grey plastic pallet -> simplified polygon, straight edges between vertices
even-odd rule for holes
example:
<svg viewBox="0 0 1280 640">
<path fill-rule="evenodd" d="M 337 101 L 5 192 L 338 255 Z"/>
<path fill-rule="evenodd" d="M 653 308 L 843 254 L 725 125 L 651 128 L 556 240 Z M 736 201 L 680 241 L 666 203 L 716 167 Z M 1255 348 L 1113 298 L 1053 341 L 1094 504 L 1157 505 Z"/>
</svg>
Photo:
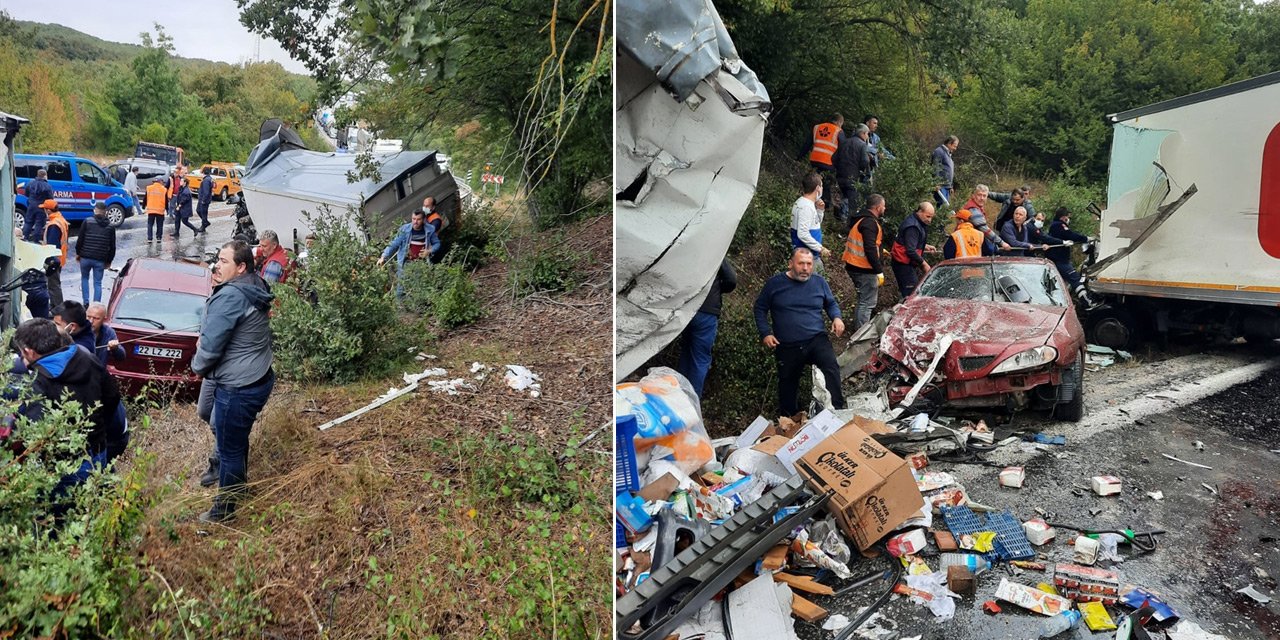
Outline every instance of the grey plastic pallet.
<svg viewBox="0 0 1280 640">
<path fill-rule="evenodd" d="M 653 571 L 650 577 L 616 602 L 616 637 L 625 640 L 652 640 L 664 638 L 683 621 L 690 617 L 742 572 L 793 529 L 806 521 L 824 507 L 832 494 L 812 496 L 799 476 L 794 476 L 785 483 L 776 487 L 756 501 L 746 506 L 722 525 L 713 529 L 665 565 Z M 780 508 L 792 505 L 801 502 L 803 508 L 774 523 L 774 515 Z M 650 624 L 642 630 L 632 632 L 632 627 L 643 618 Z"/>
</svg>

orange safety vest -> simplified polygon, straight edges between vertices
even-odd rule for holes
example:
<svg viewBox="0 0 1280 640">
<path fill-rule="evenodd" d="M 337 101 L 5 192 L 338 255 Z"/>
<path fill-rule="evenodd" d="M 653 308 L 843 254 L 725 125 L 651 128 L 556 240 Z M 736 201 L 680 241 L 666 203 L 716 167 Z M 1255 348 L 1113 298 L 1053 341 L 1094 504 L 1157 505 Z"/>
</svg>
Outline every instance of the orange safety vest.
<svg viewBox="0 0 1280 640">
<path fill-rule="evenodd" d="M 868 216 L 861 216 L 855 219 L 846 239 L 845 248 L 842 258 L 848 264 L 855 267 L 866 269 L 870 269 L 871 265 L 867 257 L 867 248 L 864 247 L 862 234 L 858 231 L 857 227 L 862 217 Z M 877 228 L 877 235 L 874 246 L 870 250 L 878 252 L 882 246 L 883 238 L 883 227 L 878 219 L 873 216 L 869 216 L 876 222 Z"/>
<path fill-rule="evenodd" d="M 838 134 L 841 128 L 832 123 L 824 123 L 813 126 L 813 145 L 809 157 L 810 161 L 830 166 L 833 165 L 833 156 L 838 146 Z"/>
<path fill-rule="evenodd" d="M 41 239 L 43 242 L 47 237 L 47 231 L 50 226 L 55 226 L 59 228 L 61 232 L 60 248 L 61 252 L 60 261 L 60 265 L 65 267 L 67 258 L 68 246 L 69 222 L 59 213 L 61 212 L 51 212 L 46 224 L 44 235 Z"/>
<path fill-rule="evenodd" d="M 955 245 L 955 258 L 978 257 L 982 256 L 982 248 L 985 237 L 983 233 L 974 228 L 970 222 L 960 222 L 951 237 Z"/>
<path fill-rule="evenodd" d="M 167 192 L 168 191 L 162 182 L 158 181 L 154 181 L 146 188 L 146 203 L 145 210 L 148 215 L 165 215 Z"/>
</svg>

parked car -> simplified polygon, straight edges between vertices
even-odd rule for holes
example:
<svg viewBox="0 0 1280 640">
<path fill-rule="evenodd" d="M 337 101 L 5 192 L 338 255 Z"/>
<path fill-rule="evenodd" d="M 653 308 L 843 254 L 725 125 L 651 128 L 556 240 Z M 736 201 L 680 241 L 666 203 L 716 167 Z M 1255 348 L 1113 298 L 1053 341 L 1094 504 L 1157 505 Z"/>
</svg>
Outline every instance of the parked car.
<svg viewBox="0 0 1280 640">
<path fill-rule="evenodd" d="M 195 352 L 206 301 L 212 293 L 213 284 L 210 270 L 202 263 L 192 263 L 149 258 L 131 258 L 120 271 L 108 303 L 108 321 L 126 348 L 126 357 L 121 361 L 109 361 L 108 370 L 117 380 L 123 394 L 137 396 L 149 385 L 185 398 L 198 394 L 200 379 L 189 367 Z"/>
<path fill-rule="evenodd" d="M 933 376 L 922 388 L 921 396 L 944 406 L 958 407 L 1049 408 L 1057 418 L 1078 421 L 1084 414 L 1083 364 L 1086 341 L 1069 292 L 1052 262 L 1039 258 L 1006 257 L 947 260 L 935 266 L 895 313 L 867 367 L 874 373 L 890 373 L 889 401 L 900 402 L 928 368 L 948 334 L 954 339 Z"/>
<path fill-rule="evenodd" d="M 83 220 L 93 215 L 94 205 L 98 202 L 104 202 L 107 207 L 107 215 L 112 225 L 119 225 L 128 217 L 140 213 L 135 196 L 126 192 L 123 185 L 92 161 L 74 154 L 62 152 L 43 155 L 15 154 L 15 169 L 18 195 L 16 199 L 14 214 L 15 224 L 22 225 L 22 216 L 29 206 L 36 206 L 40 203 L 28 203 L 25 194 L 25 184 L 36 176 L 39 169 L 45 169 L 60 210 L 68 221 Z"/>
<path fill-rule="evenodd" d="M 240 195 L 241 189 L 240 177 L 244 174 L 235 168 L 231 163 L 216 162 L 203 165 L 198 169 L 188 172 L 186 178 L 189 188 L 194 192 L 198 191 L 203 178 L 204 167 L 209 167 L 214 181 L 213 194 L 215 198 L 226 202 L 229 197 Z"/>
<path fill-rule="evenodd" d="M 157 180 L 165 181 L 170 173 L 168 165 L 159 161 L 143 158 L 128 158 L 112 164 L 107 167 L 108 174 L 115 180 L 123 185 L 127 172 L 134 167 L 138 167 L 136 200 L 140 206 L 144 206 L 146 189 L 151 183 Z"/>
</svg>

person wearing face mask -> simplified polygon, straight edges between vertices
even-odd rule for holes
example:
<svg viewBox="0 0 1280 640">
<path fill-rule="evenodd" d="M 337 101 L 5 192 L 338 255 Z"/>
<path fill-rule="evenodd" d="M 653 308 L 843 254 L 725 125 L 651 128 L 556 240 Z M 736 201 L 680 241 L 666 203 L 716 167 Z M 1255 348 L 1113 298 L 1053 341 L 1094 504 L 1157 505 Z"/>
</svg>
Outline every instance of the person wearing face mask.
<svg viewBox="0 0 1280 640">
<path fill-rule="evenodd" d="M 1072 263 L 1070 247 L 1060 246 L 1049 249 L 1045 254 L 1047 258 L 1054 262 L 1060 274 L 1075 294 L 1088 302 L 1088 298 L 1083 286 L 1081 276 Z M 1088 237 L 1070 229 L 1070 211 L 1065 207 L 1059 207 L 1054 214 L 1054 219 L 1049 228 L 1049 234 L 1053 237 L 1078 243 L 1085 243 L 1089 241 Z"/>
<path fill-rule="evenodd" d="M 91 354 L 95 354 L 96 341 L 91 324 L 87 316 L 85 306 L 75 301 L 66 301 L 53 309 L 53 321 L 57 327 L 71 338 L 73 344 L 81 346 Z"/>
<path fill-rule="evenodd" d="M 443 227 L 444 219 L 436 209 L 434 197 L 428 196 L 423 201 L 422 206 L 422 210 L 426 216 L 426 222 L 433 227 L 434 230 L 438 235 Z"/>
<path fill-rule="evenodd" d="M 826 203 L 822 200 L 823 190 L 821 179 L 817 173 L 810 172 L 801 181 L 802 193 L 793 204 L 791 212 L 790 238 L 792 249 L 803 247 L 809 249 L 814 258 L 815 268 L 820 274 L 825 272 L 822 259 L 830 256 L 831 252 L 822 245 L 822 226 Z"/>
<path fill-rule="evenodd" d="M 1014 249 L 1008 255 L 1023 256 L 1027 255 L 1027 250 L 1040 249 L 1047 249 L 1050 244 L 1062 244 L 1060 240 L 1037 230 L 1033 224 L 1028 223 L 1026 209 L 1019 206 L 1013 212 L 1012 219 L 1005 223 L 1001 230 L 1001 235 L 1004 241 Z"/>
<path fill-rule="evenodd" d="M 268 400 L 274 386 L 272 337 L 268 317 L 273 297 L 267 284 L 253 269 L 253 253 L 247 242 L 233 241 L 223 245 L 213 266 L 214 290 L 207 302 L 196 353 L 191 362 L 191 369 L 213 384 L 212 423 L 215 427 L 218 456 L 218 492 L 210 509 L 199 516 L 200 522 L 215 523 L 231 519 L 246 489 L 249 436 L 254 422 Z"/>
</svg>

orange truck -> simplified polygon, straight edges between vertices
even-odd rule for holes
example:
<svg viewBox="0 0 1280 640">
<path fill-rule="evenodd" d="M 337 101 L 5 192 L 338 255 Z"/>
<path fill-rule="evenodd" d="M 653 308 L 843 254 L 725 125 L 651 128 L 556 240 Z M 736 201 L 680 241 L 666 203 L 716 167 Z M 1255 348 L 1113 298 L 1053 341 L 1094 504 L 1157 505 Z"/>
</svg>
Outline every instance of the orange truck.
<svg viewBox="0 0 1280 640">
<path fill-rule="evenodd" d="M 215 198 L 224 201 L 233 196 L 238 196 L 241 191 L 241 170 L 237 169 L 233 163 L 221 162 L 216 162 L 203 165 L 198 169 L 190 171 L 185 175 L 189 187 L 193 192 L 197 192 L 202 181 L 205 167 L 210 168 L 212 177 L 214 181 L 213 194 Z"/>
</svg>

